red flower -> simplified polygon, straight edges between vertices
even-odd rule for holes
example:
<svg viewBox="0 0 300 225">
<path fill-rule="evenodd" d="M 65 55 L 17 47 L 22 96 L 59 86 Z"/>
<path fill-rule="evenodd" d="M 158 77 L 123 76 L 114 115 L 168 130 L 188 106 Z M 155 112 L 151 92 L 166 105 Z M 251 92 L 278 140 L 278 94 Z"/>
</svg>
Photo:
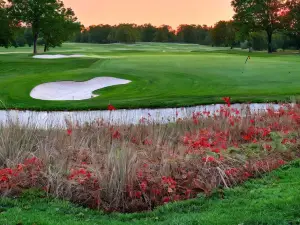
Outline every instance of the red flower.
<svg viewBox="0 0 300 225">
<path fill-rule="evenodd" d="M 166 203 L 170 202 L 170 197 L 164 197 L 162 201 L 164 202 L 162 203 Z"/>
<path fill-rule="evenodd" d="M 72 129 L 67 129 L 67 135 L 70 136 L 71 136 L 72 133 Z"/>
<path fill-rule="evenodd" d="M 137 191 L 136 193 L 135 191 L 135 197 L 137 198 L 141 198 L 142 194 L 142 192 L 141 191 Z"/>
<path fill-rule="evenodd" d="M 152 140 L 145 139 L 143 142 L 143 145 L 152 145 L 153 141 L 152 143 Z"/>
<path fill-rule="evenodd" d="M 117 130 L 115 131 L 114 132 L 112 136 L 114 139 L 119 139 L 121 136 L 120 132 Z"/>
<path fill-rule="evenodd" d="M 141 190 L 144 192 L 146 191 L 147 187 L 147 182 L 145 181 L 143 181 L 140 185 Z"/>
<path fill-rule="evenodd" d="M 250 141 L 251 140 L 251 136 L 249 135 L 244 135 L 243 138 L 245 141 Z"/>
<path fill-rule="evenodd" d="M 189 198 L 192 191 L 191 189 L 187 189 L 185 192 L 186 197 Z"/>
<path fill-rule="evenodd" d="M 284 144 L 288 143 L 289 140 L 286 138 L 284 139 L 283 139 L 281 143 Z"/>
<path fill-rule="evenodd" d="M 217 149 L 213 149 L 212 152 L 219 153 L 220 153 L 220 149 L 216 148 Z"/>
<path fill-rule="evenodd" d="M 224 102 L 226 103 L 229 108 L 231 106 L 230 97 L 223 97 Z"/>
<path fill-rule="evenodd" d="M 111 111 L 117 110 L 116 109 L 113 105 L 109 104 L 108 106 L 108 110 Z"/>
<path fill-rule="evenodd" d="M 215 160 L 215 158 L 211 156 L 206 156 L 208 157 L 203 157 L 202 160 L 204 162 L 214 162 Z"/>
<path fill-rule="evenodd" d="M 278 164 L 280 165 L 284 165 L 285 163 L 285 161 L 283 160 L 278 160 Z"/>
<path fill-rule="evenodd" d="M 244 178 L 248 179 L 248 178 L 252 176 L 253 175 L 248 172 L 245 172 L 244 174 Z"/>
<path fill-rule="evenodd" d="M 267 144 L 266 143 L 265 148 L 267 151 L 271 151 L 272 150 L 272 146 Z"/>
</svg>

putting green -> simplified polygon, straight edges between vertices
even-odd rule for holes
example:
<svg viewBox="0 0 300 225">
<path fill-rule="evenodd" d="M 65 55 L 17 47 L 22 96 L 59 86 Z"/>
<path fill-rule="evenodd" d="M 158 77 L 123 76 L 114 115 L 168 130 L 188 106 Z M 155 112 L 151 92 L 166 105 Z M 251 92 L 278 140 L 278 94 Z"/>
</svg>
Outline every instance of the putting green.
<svg viewBox="0 0 300 225">
<path fill-rule="evenodd" d="M 231 96 L 234 102 L 253 102 L 282 101 L 289 100 L 291 96 L 299 97 L 300 93 L 300 55 L 283 55 L 279 54 L 269 55 L 265 53 L 252 53 L 249 62 L 244 64 L 248 53 L 240 50 L 231 51 L 224 48 L 213 48 L 199 45 L 159 44 L 149 44 L 123 45 L 119 44 L 105 45 L 81 44 L 66 44 L 61 48 L 54 49 L 50 54 L 83 54 L 91 57 L 79 58 L 53 59 L 34 59 L 29 54 L 30 48 L 8 49 L 0 49 L 0 100 L 5 104 L 1 108 L 12 108 L 42 110 L 74 110 L 105 109 L 108 103 L 114 104 L 118 108 L 161 107 L 187 106 L 201 104 L 220 103 L 223 96 Z M 30 94 L 31 90 L 36 86 L 43 83 L 59 81 L 85 81 L 97 77 L 114 77 L 133 81 L 125 85 L 104 88 L 93 93 L 100 97 L 79 101 L 46 101 L 31 99 Z"/>
</svg>

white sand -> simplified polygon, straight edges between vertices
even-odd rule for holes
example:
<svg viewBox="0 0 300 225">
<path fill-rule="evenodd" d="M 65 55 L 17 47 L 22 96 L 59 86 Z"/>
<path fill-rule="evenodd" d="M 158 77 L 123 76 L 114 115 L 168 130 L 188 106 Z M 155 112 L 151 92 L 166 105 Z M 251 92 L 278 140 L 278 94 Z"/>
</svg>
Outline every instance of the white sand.
<svg viewBox="0 0 300 225">
<path fill-rule="evenodd" d="M 116 85 L 127 84 L 132 81 L 127 80 L 110 77 L 99 77 L 83 82 L 66 81 L 46 83 L 37 86 L 31 91 L 30 96 L 35 99 L 46 100 L 83 100 L 92 98 L 98 96 L 91 93 L 94 92 L 93 91 L 107 87 Z"/>
<path fill-rule="evenodd" d="M 38 59 L 54 59 L 69 58 L 76 58 L 85 57 L 85 55 L 74 54 L 72 55 L 63 55 L 59 54 L 55 55 L 47 55 L 43 54 L 45 55 L 37 55 L 33 56 L 33 58 Z"/>
</svg>

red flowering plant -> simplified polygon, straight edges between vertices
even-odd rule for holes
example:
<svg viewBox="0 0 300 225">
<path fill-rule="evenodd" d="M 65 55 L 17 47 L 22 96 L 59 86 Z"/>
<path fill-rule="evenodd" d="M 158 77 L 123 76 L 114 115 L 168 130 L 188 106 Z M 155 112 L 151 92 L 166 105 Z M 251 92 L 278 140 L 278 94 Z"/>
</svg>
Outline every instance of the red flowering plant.
<svg viewBox="0 0 300 225">
<path fill-rule="evenodd" d="M 45 178 L 42 173 L 44 166 L 41 160 L 36 157 L 26 158 L 22 164 L 18 164 L 14 167 L 10 168 L 6 168 L 0 169 L 0 193 L 19 192 L 23 189 L 33 188 L 34 187 L 38 188 L 42 188 L 45 182 Z"/>
<path fill-rule="evenodd" d="M 34 149 L 37 156 L 25 160 L 20 164 L 0 169 L 0 189 L 2 193 L 33 187 L 44 187 L 51 194 L 68 199 L 79 204 L 108 211 L 130 212 L 153 209 L 154 207 L 172 202 L 196 197 L 200 193 L 211 194 L 214 189 L 221 186 L 230 187 L 266 172 L 273 170 L 300 156 L 299 148 L 300 120 L 300 105 L 281 105 L 275 108 L 269 107 L 264 111 L 256 112 L 250 111 L 247 105 L 236 109 L 228 97 L 224 99 L 226 105 L 213 112 L 206 110 L 199 112 L 193 112 L 190 117 L 183 118 L 176 123 L 164 124 L 151 123 L 151 114 L 136 125 L 112 125 L 110 121 L 96 120 L 89 124 L 79 125 L 67 124 L 68 130 L 36 130 L 34 141 L 30 150 Z M 19 143 L 27 143 L 23 130 L 18 138 Z M 10 132 L 2 133 L 0 129 L 0 135 L 6 135 Z M 16 159 L 11 161 L 20 162 Z"/>
</svg>

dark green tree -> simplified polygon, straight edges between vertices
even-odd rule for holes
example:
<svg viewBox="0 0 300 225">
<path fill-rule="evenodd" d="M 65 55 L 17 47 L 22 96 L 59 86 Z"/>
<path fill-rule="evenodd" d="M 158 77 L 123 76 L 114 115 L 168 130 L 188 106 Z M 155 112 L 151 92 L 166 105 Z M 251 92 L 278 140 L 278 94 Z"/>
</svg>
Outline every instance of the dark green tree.
<svg viewBox="0 0 300 225">
<path fill-rule="evenodd" d="M 155 34 L 154 41 L 157 42 L 174 42 L 176 39 L 175 31 L 169 26 L 167 25 L 161 25 L 157 30 Z"/>
<path fill-rule="evenodd" d="M 157 28 L 150 24 L 145 24 L 141 26 L 140 27 L 141 37 L 141 41 L 144 42 L 152 42 L 154 40 L 156 31 L 157 31 Z"/>
<path fill-rule="evenodd" d="M 36 54 L 37 52 L 37 41 L 42 32 L 42 29 L 45 29 L 45 26 L 50 24 L 50 21 L 56 20 L 55 17 L 59 16 L 64 9 L 64 3 L 60 0 L 7 0 L 10 4 L 9 12 L 11 17 L 16 19 L 16 21 L 21 22 L 32 28 L 33 38 L 33 53 Z"/>
<path fill-rule="evenodd" d="M 286 8 L 282 13 L 284 18 L 284 22 L 285 32 L 293 39 L 296 46 L 300 51 L 300 0 L 288 0 L 286 4 Z"/>
<path fill-rule="evenodd" d="M 226 41 L 227 37 L 226 38 L 227 32 L 227 22 L 225 21 L 219 21 L 214 27 L 211 31 L 211 35 L 214 45 L 219 46 L 224 46 L 226 45 Z"/>
<path fill-rule="evenodd" d="M 273 48 L 272 47 L 272 37 L 274 33 L 282 28 L 281 17 L 280 13 L 283 9 L 285 5 L 285 0 L 232 0 L 231 3 L 235 12 L 234 18 L 235 22 L 240 28 L 240 29 L 248 32 L 253 31 L 259 31 L 263 30 L 267 33 L 268 47 L 268 52 L 271 53 Z"/>
<path fill-rule="evenodd" d="M 41 27 L 41 32 L 45 43 L 44 46 L 44 52 L 48 51 L 50 47 L 53 48 L 57 46 L 61 46 L 63 42 L 67 41 L 78 32 L 81 28 L 81 24 L 77 22 L 77 17 L 76 19 L 75 14 L 71 8 L 66 9 L 62 6 L 60 11 L 56 11 L 52 17 L 44 20 L 43 19 L 43 23 Z"/>
<path fill-rule="evenodd" d="M 103 24 L 95 26 L 91 26 L 88 28 L 89 32 L 89 43 L 97 43 L 104 44 L 109 43 L 108 37 L 113 28 L 109 25 L 101 25 Z"/>
<path fill-rule="evenodd" d="M 181 26 L 180 24 L 177 30 L 177 33 L 178 41 L 186 43 L 196 43 L 198 42 L 197 33 L 197 27 L 196 25 L 192 25 L 182 24 Z"/>
<path fill-rule="evenodd" d="M 137 26 L 134 24 L 121 24 L 117 26 L 115 36 L 117 42 L 124 43 L 135 43 L 139 38 L 139 34 L 137 30 Z"/>
<path fill-rule="evenodd" d="M 26 41 L 26 43 L 30 48 L 33 44 L 33 40 L 32 29 L 30 27 L 26 27 L 24 31 L 24 37 Z"/>
<path fill-rule="evenodd" d="M 4 1 L 2 0 L 0 0 L 0 46 L 8 47 L 14 44 L 14 36 L 15 30 L 17 27 L 11 20 L 9 17 L 8 11 Z"/>
</svg>

